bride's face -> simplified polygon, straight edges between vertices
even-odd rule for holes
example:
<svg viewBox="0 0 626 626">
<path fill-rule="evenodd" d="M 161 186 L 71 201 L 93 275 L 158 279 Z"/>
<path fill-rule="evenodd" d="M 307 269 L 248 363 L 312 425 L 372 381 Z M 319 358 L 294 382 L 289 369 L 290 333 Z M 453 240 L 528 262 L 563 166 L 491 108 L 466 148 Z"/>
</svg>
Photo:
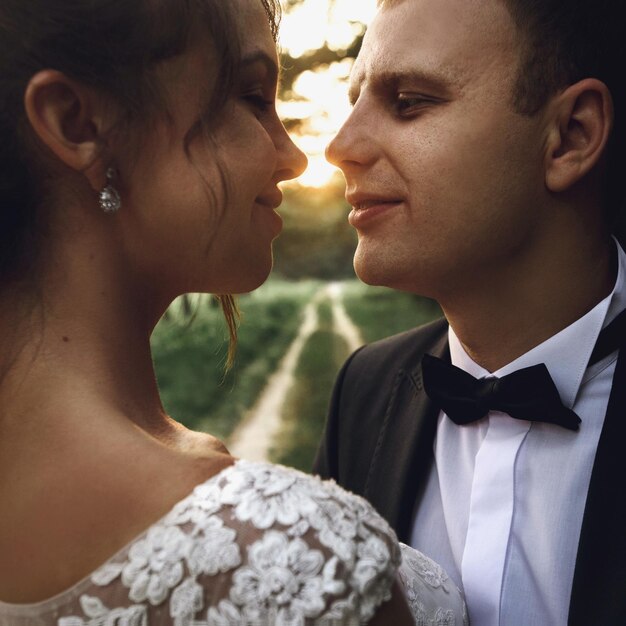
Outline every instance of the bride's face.
<svg viewBox="0 0 626 626">
<path fill-rule="evenodd" d="M 147 280 L 161 293 L 171 296 L 188 291 L 220 293 L 241 293 L 256 288 L 266 279 L 272 264 L 271 243 L 281 230 L 282 222 L 275 210 L 283 197 L 276 183 L 298 176 L 306 168 L 306 158 L 292 142 L 276 113 L 275 104 L 278 64 L 275 44 L 260 0 L 237 0 L 242 47 L 242 64 L 240 80 L 210 136 L 203 132 L 188 135 L 201 116 L 211 90 L 221 89 L 214 81 L 215 69 L 201 42 L 181 57 L 163 67 L 163 82 L 167 91 L 169 119 L 159 123 L 141 147 L 138 159 L 121 167 L 131 173 L 125 201 L 126 251 L 142 279 Z"/>
</svg>

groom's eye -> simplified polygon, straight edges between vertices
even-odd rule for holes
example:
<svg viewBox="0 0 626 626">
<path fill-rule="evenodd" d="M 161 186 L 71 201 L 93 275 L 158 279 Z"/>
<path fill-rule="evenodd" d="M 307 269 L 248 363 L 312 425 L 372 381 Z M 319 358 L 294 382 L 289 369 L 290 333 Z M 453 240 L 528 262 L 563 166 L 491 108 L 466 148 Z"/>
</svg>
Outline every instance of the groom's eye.
<svg viewBox="0 0 626 626">
<path fill-rule="evenodd" d="M 411 116 L 421 112 L 426 108 L 434 104 L 436 100 L 430 97 L 420 94 L 411 94 L 399 93 L 395 100 L 395 109 L 400 116 Z"/>
</svg>

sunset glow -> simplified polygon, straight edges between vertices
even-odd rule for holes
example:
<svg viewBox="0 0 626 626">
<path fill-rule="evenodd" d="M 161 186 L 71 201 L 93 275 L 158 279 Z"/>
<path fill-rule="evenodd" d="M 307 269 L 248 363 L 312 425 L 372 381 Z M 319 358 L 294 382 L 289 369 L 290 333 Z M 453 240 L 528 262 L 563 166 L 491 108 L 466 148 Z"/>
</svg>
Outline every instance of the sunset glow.
<svg viewBox="0 0 626 626">
<path fill-rule="evenodd" d="M 288 102 L 279 102 L 278 113 L 285 118 L 303 120 L 299 132 L 294 134 L 294 140 L 309 158 L 309 168 L 294 184 L 315 187 L 324 187 L 338 170 L 326 162 L 324 155 L 325 148 L 349 114 L 350 108 L 347 95 L 349 75 L 353 62 L 350 58 L 340 62 L 302 73 L 294 84 L 295 100 Z M 326 41 L 332 50 L 346 49 L 362 30 L 362 25 L 370 22 L 376 11 L 376 0 L 304 0 L 301 5 L 284 14 L 281 27 L 280 46 L 288 51 L 295 58 L 309 50 L 321 47 Z"/>
<path fill-rule="evenodd" d="M 301 4 L 284 13 L 281 25 L 280 45 L 288 50 L 292 56 L 297 57 L 309 50 L 321 47 L 326 41 L 332 49 L 339 49 L 350 44 L 361 28 L 354 23 L 369 23 L 376 12 L 376 0 L 304 0 Z"/>
</svg>

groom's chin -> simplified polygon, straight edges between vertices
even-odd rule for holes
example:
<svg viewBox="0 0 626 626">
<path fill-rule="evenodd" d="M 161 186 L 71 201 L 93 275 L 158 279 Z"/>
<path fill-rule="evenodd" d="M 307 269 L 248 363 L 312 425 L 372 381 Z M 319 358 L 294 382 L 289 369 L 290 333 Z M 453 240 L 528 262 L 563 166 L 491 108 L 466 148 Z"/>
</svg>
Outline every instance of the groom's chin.
<svg viewBox="0 0 626 626">
<path fill-rule="evenodd" d="M 390 250 L 382 251 L 375 250 L 370 246 L 364 246 L 360 244 L 355 253 L 353 264 L 355 272 L 359 280 L 367 285 L 390 288 L 436 299 L 439 294 L 437 287 L 440 283 L 440 279 L 434 279 L 422 267 L 420 271 L 420 264 L 405 258 L 400 254 L 395 254 Z"/>
<path fill-rule="evenodd" d="M 355 252 L 353 264 L 356 275 L 363 283 L 373 286 L 381 286 L 395 288 L 402 288 L 399 284 L 403 282 L 402 277 L 406 273 L 402 263 L 393 253 L 381 246 L 372 245 L 371 241 L 365 242 L 361 240 Z"/>
<path fill-rule="evenodd" d="M 372 260 L 366 256 L 362 256 L 357 253 L 354 259 L 354 269 L 357 276 L 360 281 L 368 285 L 401 289 L 399 277 L 401 268 L 390 266 L 384 262 L 377 262 Z"/>
</svg>

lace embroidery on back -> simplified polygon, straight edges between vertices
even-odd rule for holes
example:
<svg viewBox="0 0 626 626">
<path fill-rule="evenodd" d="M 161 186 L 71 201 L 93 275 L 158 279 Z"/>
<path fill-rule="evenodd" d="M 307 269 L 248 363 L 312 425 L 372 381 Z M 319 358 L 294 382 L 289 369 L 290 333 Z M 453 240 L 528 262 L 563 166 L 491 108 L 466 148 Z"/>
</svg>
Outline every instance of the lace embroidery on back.
<svg viewBox="0 0 626 626">
<path fill-rule="evenodd" d="M 417 624 L 425 626 L 451 626 L 466 622 L 462 597 L 438 565 L 406 546 L 400 547 L 392 530 L 365 500 L 329 483 L 282 466 L 240 461 L 198 486 L 163 518 L 84 581 L 52 600 L 22 607 L 0 603 L 0 626 L 313 626 L 354 625 L 367 623 L 380 605 L 388 599 L 402 558 L 400 577 Z"/>
<path fill-rule="evenodd" d="M 58 626 L 142 626 L 159 622 L 181 626 L 232 626 L 270 624 L 281 626 L 301 624 L 359 624 L 368 621 L 381 603 L 388 599 L 401 555 L 393 533 L 367 502 L 334 485 L 283 467 L 240 461 L 200 486 L 131 546 L 123 559 L 108 563 L 92 575 L 93 592 L 80 596 L 81 616 L 75 614 L 57 619 Z M 111 608 L 113 599 L 119 601 L 122 586 L 128 599 L 121 608 Z"/>
</svg>

